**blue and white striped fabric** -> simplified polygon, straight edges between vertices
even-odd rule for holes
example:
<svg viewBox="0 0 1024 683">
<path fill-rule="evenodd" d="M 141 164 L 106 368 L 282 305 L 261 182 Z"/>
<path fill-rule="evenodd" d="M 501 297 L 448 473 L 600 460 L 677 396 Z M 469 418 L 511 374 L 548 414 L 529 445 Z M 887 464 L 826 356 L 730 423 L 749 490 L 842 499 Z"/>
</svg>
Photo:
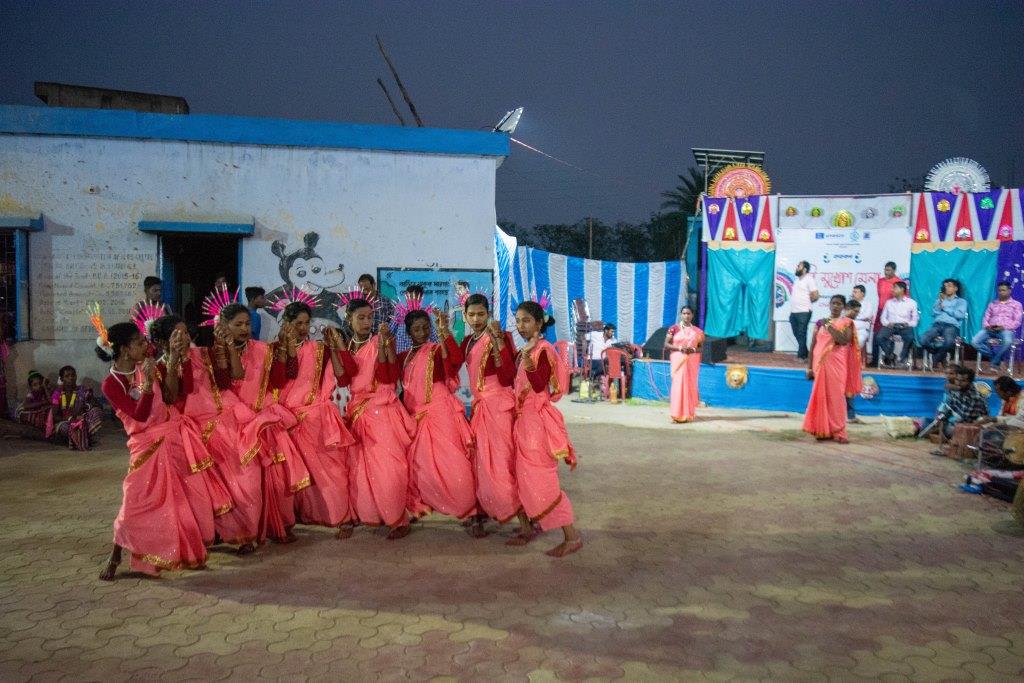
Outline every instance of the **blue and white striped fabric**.
<svg viewBox="0 0 1024 683">
<path fill-rule="evenodd" d="M 514 313 L 512 309 L 516 302 L 547 292 L 551 302 L 551 314 L 557 319 L 553 335 L 558 339 L 572 339 L 570 313 L 572 300 L 581 298 L 587 301 L 591 319 L 616 324 L 618 338 L 642 344 L 658 329 L 675 322 L 680 308 L 685 302 L 685 267 L 682 261 L 639 263 L 620 263 L 565 256 L 527 247 L 517 247 L 515 239 L 496 228 L 497 308 L 506 327 L 511 330 Z"/>
</svg>

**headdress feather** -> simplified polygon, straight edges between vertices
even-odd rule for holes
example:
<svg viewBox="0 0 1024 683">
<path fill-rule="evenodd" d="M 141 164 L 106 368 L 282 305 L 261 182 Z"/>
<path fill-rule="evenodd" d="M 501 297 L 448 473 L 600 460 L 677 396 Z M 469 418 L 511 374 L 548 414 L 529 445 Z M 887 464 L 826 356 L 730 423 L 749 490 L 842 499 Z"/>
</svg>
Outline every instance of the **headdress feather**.
<svg viewBox="0 0 1024 683">
<path fill-rule="evenodd" d="M 233 296 L 230 292 L 227 286 L 222 284 L 218 286 L 209 294 L 203 300 L 201 309 L 204 315 L 210 316 L 210 319 L 201 323 L 202 326 L 213 326 L 218 323 L 221 310 L 229 304 L 238 303 L 239 299 L 239 292 L 237 288 Z"/>
<path fill-rule="evenodd" d="M 96 302 L 90 306 L 87 306 L 87 311 L 90 316 L 90 321 L 96 330 L 98 335 L 96 342 L 97 346 L 104 349 L 110 349 L 112 348 L 108 338 L 108 333 L 102 318 L 99 302 Z"/>
<path fill-rule="evenodd" d="M 163 316 L 165 312 L 163 305 L 154 304 L 149 302 L 141 301 L 132 309 L 131 319 L 142 335 L 149 338 L 151 326 L 156 319 Z"/>
<path fill-rule="evenodd" d="M 320 305 L 320 301 L 318 297 L 310 294 L 300 288 L 294 286 L 289 290 L 284 290 L 270 301 L 269 309 L 276 313 L 280 312 L 291 303 L 299 302 L 304 303 L 314 310 Z"/>
</svg>

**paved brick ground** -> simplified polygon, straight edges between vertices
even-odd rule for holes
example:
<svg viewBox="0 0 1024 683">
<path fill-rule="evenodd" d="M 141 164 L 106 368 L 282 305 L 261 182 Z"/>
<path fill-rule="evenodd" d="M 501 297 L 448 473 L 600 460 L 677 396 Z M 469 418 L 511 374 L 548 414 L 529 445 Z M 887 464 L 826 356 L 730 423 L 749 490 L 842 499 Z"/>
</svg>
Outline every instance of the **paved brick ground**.
<svg viewBox="0 0 1024 683">
<path fill-rule="evenodd" d="M 458 678 L 467 680 L 672 679 L 1013 680 L 1024 674 L 1024 542 L 1000 504 L 953 489 L 963 470 L 955 463 L 928 456 L 925 444 L 889 442 L 867 429 L 854 430 L 852 446 L 819 445 L 798 435 L 793 419 L 709 410 L 704 422 L 668 430 L 660 408 L 565 405 L 581 457 L 581 469 L 565 478 L 587 545 L 581 553 L 559 562 L 541 553 L 556 542 L 554 533 L 523 549 L 506 548 L 503 535 L 473 541 L 449 520 L 430 519 L 406 539 L 392 543 L 365 529 L 343 543 L 318 529 L 303 529 L 296 545 L 264 547 L 248 558 L 215 552 L 206 571 L 168 574 L 159 579 L 125 577 L 110 585 L 95 580 L 105 556 L 126 460 L 121 438 L 107 430 L 106 449 L 83 456 L 15 440 L 0 443 L 0 680 L 70 680 L 298 678 L 345 680 Z"/>
</svg>

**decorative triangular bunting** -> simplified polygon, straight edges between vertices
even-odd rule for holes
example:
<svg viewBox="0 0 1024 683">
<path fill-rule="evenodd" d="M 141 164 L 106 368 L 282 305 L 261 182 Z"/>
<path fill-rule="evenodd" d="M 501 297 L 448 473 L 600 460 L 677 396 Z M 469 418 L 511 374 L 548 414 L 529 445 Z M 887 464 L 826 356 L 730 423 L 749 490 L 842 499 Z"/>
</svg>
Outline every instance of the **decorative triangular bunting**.
<svg viewBox="0 0 1024 683">
<path fill-rule="evenodd" d="M 915 225 L 913 243 L 927 243 L 931 241 L 931 235 L 924 192 L 919 195 L 919 201 Z"/>
</svg>

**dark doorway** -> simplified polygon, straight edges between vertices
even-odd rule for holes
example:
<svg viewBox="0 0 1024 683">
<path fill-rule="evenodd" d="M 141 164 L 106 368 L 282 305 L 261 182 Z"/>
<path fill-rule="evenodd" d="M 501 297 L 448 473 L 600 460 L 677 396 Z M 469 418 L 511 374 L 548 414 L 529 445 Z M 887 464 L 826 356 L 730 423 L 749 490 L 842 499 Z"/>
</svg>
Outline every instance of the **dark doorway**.
<svg viewBox="0 0 1024 683">
<path fill-rule="evenodd" d="M 207 319 L 202 313 L 202 301 L 213 289 L 215 280 L 220 276 L 224 276 L 232 294 L 238 286 L 239 236 L 192 234 L 161 235 L 161 247 L 163 263 L 164 295 L 174 311 L 184 319 L 197 342 L 201 345 L 209 345 L 212 341 L 212 328 L 199 326 Z"/>
</svg>

